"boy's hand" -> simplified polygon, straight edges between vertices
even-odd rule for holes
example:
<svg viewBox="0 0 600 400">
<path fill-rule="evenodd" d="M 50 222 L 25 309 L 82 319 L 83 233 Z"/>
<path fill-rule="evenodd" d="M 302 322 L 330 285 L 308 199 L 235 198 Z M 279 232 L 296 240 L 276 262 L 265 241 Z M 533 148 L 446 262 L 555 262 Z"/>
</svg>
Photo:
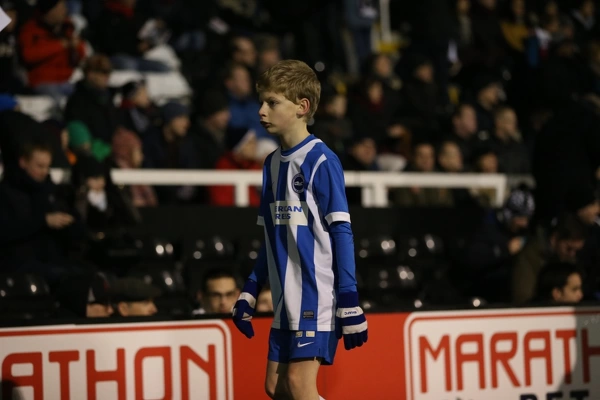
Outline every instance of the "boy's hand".
<svg viewBox="0 0 600 400">
<path fill-rule="evenodd" d="M 358 301 L 358 295 L 355 291 L 348 293 L 340 293 L 337 300 L 336 325 L 336 335 L 338 339 L 343 337 L 346 350 L 350 350 L 358 346 L 359 347 L 368 340 L 367 321 Z"/>
<path fill-rule="evenodd" d="M 260 287 L 256 281 L 248 280 L 245 284 L 241 293 L 233 309 L 233 321 L 236 326 L 246 337 L 251 338 L 254 336 L 254 331 L 251 322 L 252 317 L 255 311 L 256 304 L 256 300 L 260 291 Z"/>
</svg>

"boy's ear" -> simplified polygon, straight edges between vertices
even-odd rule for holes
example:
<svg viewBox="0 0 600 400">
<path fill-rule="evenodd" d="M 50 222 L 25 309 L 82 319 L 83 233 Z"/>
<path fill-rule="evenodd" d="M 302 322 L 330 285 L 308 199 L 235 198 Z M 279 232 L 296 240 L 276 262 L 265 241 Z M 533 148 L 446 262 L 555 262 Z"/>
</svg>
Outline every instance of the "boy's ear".
<svg viewBox="0 0 600 400">
<path fill-rule="evenodd" d="M 307 98 L 303 98 L 299 100 L 298 109 L 298 114 L 297 112 L 298 117 L 302 118 L 303 117 L 309 112 L 310 108 L 310 102 Z"/>
</svg>

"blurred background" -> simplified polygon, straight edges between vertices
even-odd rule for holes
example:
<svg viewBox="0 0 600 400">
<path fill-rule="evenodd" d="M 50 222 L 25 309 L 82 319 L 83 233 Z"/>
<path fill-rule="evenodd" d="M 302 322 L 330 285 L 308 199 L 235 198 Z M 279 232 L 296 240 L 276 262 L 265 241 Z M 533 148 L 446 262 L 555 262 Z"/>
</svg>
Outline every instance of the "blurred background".
<svg viewBox="0 0 600 400">
<path fill-rule="evenodd" d="M 0 35 L 0 320 L 149 316 L 191 317 L 195 315 L 229 313 L 261 247 L 262 231 L 254 225 L 263 159 L 279 145 L 260 125 L 254 80 L 280 59 L 298 58 L 313 67 L 322 83 L 321 103 L 308 128 L 340 157 L 347 173 L 361 301 L 366 311 L 600 302 L 600 240 L 598 183 L 600 178 L 600 41 L 599 3 L 594 0 L 307 0 L 299 3 L 265 0 L 0 0 L 12 21 Z M 261 313 L 273 311 L 267 287 L 258 302 Z"/>
</svg>

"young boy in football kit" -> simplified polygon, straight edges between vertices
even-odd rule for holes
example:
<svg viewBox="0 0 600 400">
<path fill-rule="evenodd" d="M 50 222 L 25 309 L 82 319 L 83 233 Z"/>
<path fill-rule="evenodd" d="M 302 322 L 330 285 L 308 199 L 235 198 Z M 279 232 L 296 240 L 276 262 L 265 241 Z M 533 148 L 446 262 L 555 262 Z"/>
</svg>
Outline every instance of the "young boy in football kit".
<svg viewBox="0 0 600 400">
<path fill-rule="evenodd" d="M 307 125 L 317 110 L 321 88 L 315 72 L 302 61 L 284 60 L 271 67 L 258 78 L 257 87 L 261 103 L 259 114 L 261 123 L 269 133 L 279 138 L 280 147 L 266 158 L 263 169 L 263 185 L 257 224 L 264 227 L 265 239 L 254 269 L 249 277 L 233 310 L 234 323 L 249 339 L 254 335 L 251 320 L 261 287 L 269 280 L 273 298 L 274 318 L 270 332 L 268 359 L 265 386 L 268 396 L 275 399 L 313 400 L 322 399 L 317 392 L 317 376 L 320 365 L 329 365 L 333 363 L 338 341 L 343 336 L 345 348 L 349 350 L 367 341 L 367 322 L 359 303 L 356 284 L 353 239 L 346 196 L 343 171 L 338 157 L 321 141 L 308 132 Z"/>
</svg>

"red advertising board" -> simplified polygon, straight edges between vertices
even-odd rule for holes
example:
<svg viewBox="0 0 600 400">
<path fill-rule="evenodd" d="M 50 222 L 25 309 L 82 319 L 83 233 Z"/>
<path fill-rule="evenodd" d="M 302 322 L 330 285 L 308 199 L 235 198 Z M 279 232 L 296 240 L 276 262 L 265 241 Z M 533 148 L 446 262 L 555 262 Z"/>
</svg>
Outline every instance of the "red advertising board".
<svg viewBox="0 0 600 400">
<path fill-rule="evenodd" d="M 326 399 L 429 400 L 543 400 L 600 400 L 600 308 L 549 308 L 378 314 L 369 314 L 369 342 L 363 347 L 347 352 L 340 343 L 334 365 L 321 368 L 318 384 L 321 395 Z M 230 321 L 200 320 L 177 322 L 53 326 L 49 327 L 0 329 L 0 399 L 39 400 L 72 399 L 197 399 L 201 400 L 266 399 L 263 387 L 270 319 L 257 317 L 254 322 L 256 335 L 251 341 L 239 333 Z"/>
</svg>

